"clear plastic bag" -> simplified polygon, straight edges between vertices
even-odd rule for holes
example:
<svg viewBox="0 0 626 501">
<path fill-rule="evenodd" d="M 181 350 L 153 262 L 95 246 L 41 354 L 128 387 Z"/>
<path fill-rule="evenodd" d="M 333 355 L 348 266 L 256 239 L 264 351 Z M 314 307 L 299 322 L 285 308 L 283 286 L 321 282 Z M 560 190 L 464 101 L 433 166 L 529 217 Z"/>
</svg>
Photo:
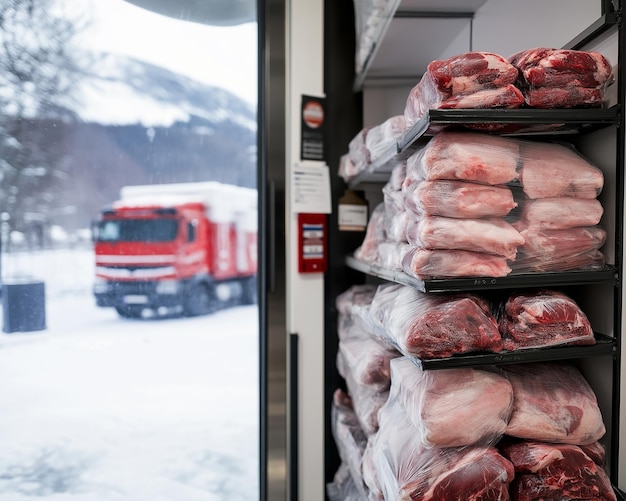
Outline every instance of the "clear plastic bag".
<svg viewBox="0 0 626 501">
<path fill-rule="evenodd" d="M 505 217 L 518 205 L 510 188 L 502 185 L 498 186 L 481 184 L 466 181 L 444 180 L 416 182 L 407 187 L 405 195 L 405 210 L 416 216 L 441 216 L 453 218 Z"/>
<path fill-rule="evenodd" d="M 525 102 L 522 93 L 513 85 L 517 79 L 517 70 L 502 56 L 488 52 L 468 52 L 443 60 L 435 60 L 428 64 L 426 72 L 415 87 L 411 90 L 406 103 L 404 113 L 407 128 L 412 127 L 429 109 L 448 108 L 517 108 Z"/>
<path fill-rule="evenodd" d="M 381 158 L 392 146 L 396 144 L 405 131 L 405 120 L 403 115 L 398 115 L 390 118 L 381 124 L 371 128 L 367 134 L 365 143 L 370 155 L 370 161 L 374 162 Z"/>
<path fill-rule="evenodd" d="M 524 95 L 526 104 L 531 107 L 548 108 L 602 107 L 604 99 L 604 94 L 608 85 L 613 82 L 614 77 L 611 65 L 607 58 L 598 52 L 548 48 L 539 47 L 521 51 L 509 57 L 508 61 L 519 70 L 518 86 Z"/>
<path fill-rule="evenodd" d="M 499 372 L 481 369 L 467 368 L 454 368 L 431 371 L 425 371 L 404 356 L 392 360 L 390 364 L 391 374 L 391 386 L 389 401 L 396 400 L 405 410 L 416 431 L 416 439 L 425 447 L 436 447 L 440 448 L 476 445 L 494 445 L 499 441 L 505 430 L 513 407 L 513 390 L 508 380 Z"/>
<path fill-rule="evenodd" d="M 373 331 L 390 340 L 400 352 L 407 356 L 427 359 L 448 357 L 453 355 L 478 351 L 499 352 L 502 348 L 502 342 L 495 317 L 491 314 L 489 303 L 484 299 L 472 294 L 440 294 L 434 295 L 423 293 L 412 287 L 395 284 L 385 284 L 379 286 L 368 311 Z"/>
<path fill-rule="evenodd" d="M 364 239 L 362 243 L 354 252 L 355 258 L 370 264 L 376 264 L 379 260 L 378 247 L 380 243 L 387 240 L 385 226 L 385 210 L 384 203 L 380 202 L 372 212 L 369 219 Z"/>
<path fill-rule="evenodd" d="M 555 444 L 531 441 L 524 441 L 510 444 L 506 444 L 501 447 L 502 454 L 514 464 L 515 476 L 510 488 L 513 501 L 541 499 L 580 499 L 610 501 L 617 501 L 609 478 L 601 463 L 595 461 L 596 456 L 588 448 L 571 445 Z M 596 442 L 593 446 L 594 452 L 603 447 Z"/>
<path fill-rule="evenodd" d="M 375 479 L 385 500 L 434 501 L 436 500 L 461 501 L 484 499 L 498 501 L 509 501 L 508 489 L 514 475 L 513 465 L 492 447 L 475 446 L 455 448 L 424 448 L 419 440 L 415 429 L 402 406 L 398 402 L 390 401 L 380 411 L 380 428 L 377 434 L 371 438 L 365 453 L 363 467 L 364 473 L 368 471 L 367 477 L 371 483 L 370 467 L 374 469 Z"/>
<path fill-rule="evenodd" d="M 502 304 L 498 315 L 499 329 L 502 335 L 505 350 L 512 350 L 563 345 L 592 345 L 596 343 L 591 325 L 586 315 L 574 300 L 560 291 L 544 289 L 535 290 L 512 293 Z"/>
<path fill-rule="evenodd" d="M 343 465 L 352 481 L 352 486 L 362 497 L 366 495 L 367 489 L 363 483 L 361 466 L 362 458 L 367 442 L 367 438 L 360 427 L 357 417 L 353 410 L 351 398 L 340 389 L 334 391 L 331 409 L 331 431 L 337 447 Z M 343 482 L 336 487 L 346 483 L 345 472 L 343 472 Z"/>
<path fill-rule="evenodd" d="M 428 216 L 409 220 L 406 231 L 407 242 L 414 247 L 421 247 L 427 249 L 462 250 L 480 252 L 502 256 L 509 260 L 515 260 L 518 247 L 524 244 L 524 238 L 513 226 L 501 218 L 493 218 L 473 219 L 463 218 L 457 219 L 438 216 Z"/>
<path fill-rule="evenodd" d="M 475 277 L 484 277 L 497 278 L 507 276 L 513 271 L 505 257 L 485 253 L 461 250 L 433 250 L 416 247 L 411 247 L 402 259 L 402 270 L 409 275 L 421 280 L 448 278 Z"/>
<path fill-rule="evenodd" d="M 505 433 L 511 436 L 531 440 L 578 445 L 595 443 L 604 435 L 606 430 L 596 397 L 588 382 L 574 365 L 568 363 L 548 362 L 536 362 L 501 366 L 512 385 L 514 394 L 514 408 Z"/>
</svg>

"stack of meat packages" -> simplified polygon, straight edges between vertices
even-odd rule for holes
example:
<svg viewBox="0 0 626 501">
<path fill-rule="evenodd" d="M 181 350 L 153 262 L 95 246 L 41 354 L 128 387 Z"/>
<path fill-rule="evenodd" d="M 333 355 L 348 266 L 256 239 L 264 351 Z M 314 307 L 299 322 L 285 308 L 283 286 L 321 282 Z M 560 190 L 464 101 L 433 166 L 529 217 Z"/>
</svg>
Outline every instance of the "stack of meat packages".
<svg viewBox="0 0 626 501">
<path fill-rule="evenodd" d="M 464 367 L 425 371 L 412 353 L 425 359 L 476 350 L 501 349 L 503 342 L 498 333 L 498 319 L 491 317 L 485 300 L 469 294 L 439 295 L 425 294 L 404 285 L 354 286 L 338 297 L 339 331 L 338 370 L 346 382 L 347 391 L 337 389 L 332 406 L 332 429 L 342 462 L 333 482 L 327 486 L 330 499 L 441 501 L 463 501 L 612 500 L 616 498 L 604 468 L 605 450 L 599 442 L 606 432 L 595 394 L 579 370 L 570 363 L 544 362 L 473 368 Z M 506 321 L 527 328 L 532 305 L 515 319 L 511 308 Z M 572 325 L 581 322 L 567 314 Z M 519 307 L 520 297 L 513 295 Z"/>
<path fill-rule="evenodd" d="M 606 241 L 606 231 L 599 225 L 603 214 L 603 207 L 598 198 L 604 183 L 603 173 L 568 144 L 533 141 L 469 131 L 442 131 L 394 169 L 392 178 L 383 188 L 383 201 L 372 213 L 363 243 L 354 253 L 357 259 L 392 269 L 400 268 L 419 279 L 466 277 L 503 277 L 512 273 L 551 272 L 602 268 L 606 261 L 600 249 Z"/>
<path fill-rule="evenodd" d="M 387 155 L 389 151 L 395 154 L 397 142 L 406 130 L 404 115 L 398 115 L 390 118 L 381 124 L 371 127 L 365 127 L 349 142 L 348 152 L 341 157 L 338 175 L 348 182 L 361 173 L 365 171 L 372 165 L 387 159 Z"/>
<path fill-rule="evenodd" d="M 544 108 L 566 108 L 599 107 L 604 105 L 606 88 L 613 82 L 613 70 L 608 60 L 599 52 L 541 48 L 533 48 L 515 54 L 507 59 L 491 52 L 469 52 L 443 60 L 432 61 L 417 85 L 413 87 L 408 96 L 404 112 L 406 127 L 410 128 L 432 109 L 511 109 L 523 107 Z M 503 126 L 487 126 L 476 124 L 470 128 L 508 131 L 523 130 L 527 128 L 510 124 Z M 551 126 L 548 130 L 559 127 Z"/>
</svg>

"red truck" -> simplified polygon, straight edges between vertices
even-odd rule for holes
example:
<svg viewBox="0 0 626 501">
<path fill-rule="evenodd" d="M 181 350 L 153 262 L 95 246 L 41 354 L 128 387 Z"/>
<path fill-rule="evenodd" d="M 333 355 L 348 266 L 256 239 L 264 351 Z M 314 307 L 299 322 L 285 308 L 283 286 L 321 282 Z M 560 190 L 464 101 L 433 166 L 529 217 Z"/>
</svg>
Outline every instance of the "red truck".
<svg viewBox="0 0 626 501">
<path fill-rule="evenodd" d="M 119 200 L 103 210 L 94 226 L 95 258 L 95 279 L 93 291 L 99 307 L 114 307 L 123 318 L 138 318 L 179 315 L 194 316 L 209 313 L 219 308 L 241 304 L 254 304 L 257 300 L 257 190 L 212 182 L 126 186 L 121 189 Z"/>
</svg>

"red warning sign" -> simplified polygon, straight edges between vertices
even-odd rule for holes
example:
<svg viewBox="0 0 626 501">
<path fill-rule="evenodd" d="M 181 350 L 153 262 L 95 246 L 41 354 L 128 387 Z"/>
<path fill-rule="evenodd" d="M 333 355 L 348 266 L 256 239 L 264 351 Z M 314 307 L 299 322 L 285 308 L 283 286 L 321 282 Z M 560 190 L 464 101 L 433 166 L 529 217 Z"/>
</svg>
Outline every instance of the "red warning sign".
<svg viewBox="0 0 626 501">
<path fill-rule="evenodd" d="M 307 126 L 311 128 L 316 129 L 320 127 L 323 123 L 324 119 L 324 110 L 322 106 L 319 102 L 311 101 L 304 104 L 303 111 L 303 119 Z"/>
</svg>

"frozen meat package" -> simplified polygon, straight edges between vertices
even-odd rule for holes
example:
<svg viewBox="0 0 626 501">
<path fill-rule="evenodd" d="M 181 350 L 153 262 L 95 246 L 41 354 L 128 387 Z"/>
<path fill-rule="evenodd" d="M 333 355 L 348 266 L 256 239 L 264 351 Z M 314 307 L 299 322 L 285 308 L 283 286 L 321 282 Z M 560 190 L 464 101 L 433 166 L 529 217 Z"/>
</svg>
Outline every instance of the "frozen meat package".
<svg viewBox="0 0 626 501">
<path fill-rule="evenodd" d="M 475 445 L 495 445 L 505 432 L 513 406 L 513 392 L 511 384 L 506 377 L 496 370 L 490 370 L 464 367 L 425 371 L 406 357 L 400 357 L 391 361 L 391 385 L 389 400 L 396 400 L 406 411 L 409 419 L 416 429 L 416 440 L 420 441 L 424 447 L 457 447 Z"/>
</svg>

